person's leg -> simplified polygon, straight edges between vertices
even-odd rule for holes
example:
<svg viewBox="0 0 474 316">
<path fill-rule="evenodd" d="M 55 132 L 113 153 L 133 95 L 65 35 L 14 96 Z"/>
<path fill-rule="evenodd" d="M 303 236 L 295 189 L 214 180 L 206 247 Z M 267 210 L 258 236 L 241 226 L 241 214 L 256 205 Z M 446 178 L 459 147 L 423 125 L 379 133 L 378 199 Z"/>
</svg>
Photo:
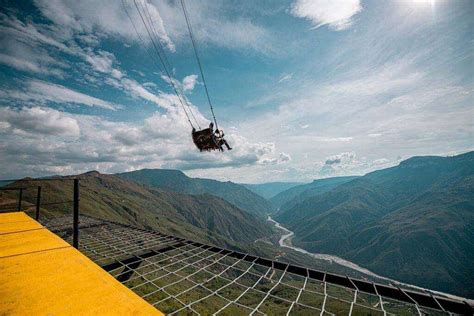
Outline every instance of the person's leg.
<svg viewBox="0 0 474 316">
<path fill-rule="evenodd" d="M 232 150 L 232 149 L 229 145 L 226 140 L 223 140 L 224 145 L 225 145 L 228 150 Z"/>
</svg>

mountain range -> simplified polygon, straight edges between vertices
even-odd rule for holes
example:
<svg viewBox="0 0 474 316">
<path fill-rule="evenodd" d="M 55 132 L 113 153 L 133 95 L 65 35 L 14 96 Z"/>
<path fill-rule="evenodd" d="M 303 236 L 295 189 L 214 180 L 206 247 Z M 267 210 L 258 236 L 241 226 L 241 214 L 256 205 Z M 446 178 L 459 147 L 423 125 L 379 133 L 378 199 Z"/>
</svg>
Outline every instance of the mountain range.
<svg viewBox="0 0 474 316">
<path fill-rule="evenodd" d="M 303 185 L 303 183 L 299 182 L 268 182 L 270 183 L 252 184 L 240 184 L 253 192 L 263 197 L 268 200 L 269 200 L 281 192 L 286 191 L 296 186 Z"/>
<path fill-rule="evenodd" d="M 258 239 L 272 234 L 272 228 L 268 223 L 259 217 L 244 211 L 223 199 L 206 193 L 193 195 L 144 186 L 132 181 L 127 180 L 115 175 L 101 174 L 95 171 L 75 176 L 80 179 L 80 208 L 81 214 L 127 224 L 131 224 L 190 239 L 239 250 Z M 50 181 L 46 180 L 33 183 L 42 186 L 42 204 L 46 208 L 40 212 L 45 215 L 53 213 L 71 214 L 72 204 L 51 204 L 72 197 L 72 182 L 64 181 Z M 36 200 L 36 190 L 25 190 L 23 198 L 27 202 L 34 204 Z M 28 185 L 27 181 L 18 181 L 12 185 L 19 186 Z"/>
<path fill-rule="evenodd" d="M 271 204 L 275 210 L 284 209 L 288 209 L 300 202 L 306 199 L 319 194 L 327 192 L 332 189 L 339 185 L 352 180 L 356 178 L 356 176 L 348 176 L 344 177 L 337 177 L 322 179 L 314 180 L 312 183 L 295 186 L 287 190 L 281 192 L 270 199 Z"/>
<path fill-rule="evenodd" d="M 402 162 L 397 166 L 377 171 L 344 182 L 330 189 L 324 188 L 317 193 L 304 191 L 292 199 L 293 203 L 287 204 L 273 216 L 285 226 L 296 233 L 292 243 L 309 251 L 338 255 L 386 276 L 399 280 L 449 292 L 472 297 L 474 293 L 474 283 L 465 281 L 474 279 L 474 151 L 453 157 L 414 157 Z"/>
<path fill-rule="evenodd" d="M 401 281 L 468 297 L 474 297 L 474 230 L 474 151 L 457 156 L 447 157 L 424 156 L 410 158 L 393 167 L 380 170 L 361 176 L 319 179 L 307 184 L 289 183 L 274 183 L 251 185 L 188 177 L 178 170 L 147 169 L 113 175 L 99 173 L 94 171 L 79 175 L 81 196 L 80 207 L 82 214 L 127 224 L 131 224 L 202 242 L 323 269 L 334 268 L 326 263 L 292 250 L 277 247 L 279 236 L 264 217 L 268 214 L 295 233 L 291 241 L 296 246 L 311 252 L 337 255 L 385 276 Z M 71 214 L 71 204 L 49 204 L 67 199 L 73 194 L 71 182 L 46 180 L 36 183 L 42 186 L 42 215 Z M 16 197 L 8 190 L 0 193 L 0 207 L 16 206 Z M 27 208 L 35 203 L 35 190 L 26 190 L 23 197 Z M 12 185 L 22 186 L 27 183 L 20 181 Z"/>
<path fill-rule="evenodd" d="M 204 194 L 210 194 L 221 198 L 243 210 L 263 218 L 271 209 L 271 203 L 261 196 L 249 190 L 243 186 L 229 181 L 225 182 L 209 179 L 192 178 L 187 176 L 182 172 L 178 170 L 160 169 L 143 169 L 135 171 L 117 174 L 117 176 L 151 187 L 160 188 L 171 191 L 195 195 Z"/>
</svg>

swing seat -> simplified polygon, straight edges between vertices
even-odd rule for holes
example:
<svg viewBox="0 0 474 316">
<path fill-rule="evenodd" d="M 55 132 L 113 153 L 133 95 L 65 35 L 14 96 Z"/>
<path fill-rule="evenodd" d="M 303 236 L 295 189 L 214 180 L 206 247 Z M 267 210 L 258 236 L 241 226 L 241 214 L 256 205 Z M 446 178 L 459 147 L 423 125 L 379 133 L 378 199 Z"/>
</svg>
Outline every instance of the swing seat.
<svg viewBox="0 0 474 316">
<path fill-rule="evenodd" d="M 197 131 L 193 130 L 192 135 L 193 142 L 200 151 L 206 151 L 221 150 L 221 148 L 218 144 L 218 142 L 216 138 L 213 134 L 213 133 L 212 129 L 208 128 Z"/>
</svg>

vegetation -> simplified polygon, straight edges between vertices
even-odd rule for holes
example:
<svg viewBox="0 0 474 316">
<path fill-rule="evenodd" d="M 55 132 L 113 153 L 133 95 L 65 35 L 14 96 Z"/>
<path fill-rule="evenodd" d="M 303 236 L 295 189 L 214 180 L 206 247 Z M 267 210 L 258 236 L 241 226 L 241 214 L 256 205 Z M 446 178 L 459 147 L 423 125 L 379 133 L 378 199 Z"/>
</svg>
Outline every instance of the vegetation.
<svg viewBox="0 0 474 316">
<path fill-rule="evenodd" d="M 300 185 L 284 191 L 278 194 L 271 198 L 272 205 L 275 210 L 282 209 L 289 209 L 298 203 L 306 199 L 329 191 L 339 185 L 351 181 L 357 177 L 351 176 L 346 177 L 337 177 L 324 179 L 314 180 L 312 183 Z"/>
<path fill-rule="evenodd" d="M 231 182 L 221 182 L 216 180 L 193 178 L 188 177 L 182 172 L 177 170 L 157 169 L 143 169 L 141 170 L 118 174 L 120 177 L 138 182 L 151 187 L 160 188 L 177 192 L 196 195 L 197 194 L 211 194 L 221 198 L 233 204 L 239 208 L 249 213 L 263 217 L 271 208 L 271 204 L 265 199 L 242 186 Z"/>
<path fill-rule="evenodd" d="M 439 157 L 415 157 L 402 162 L 399 166 L 377 171 L 341 184 L 326 192 L 304 199 L 293 206 L 282 210 L 276 215 L 276 219 L 295 232 L 294 243 L 310 251 L 334 254 L 344 257 L 374 271 L 403 281 L 470 297 L 474 296 L 474 285 L 470 282 L 466 282 L 466 278 L 471 279 L 474 274 L 474 151 L 458 156 L 445 158 Z"/>
<path fill-rule="evenodd" d="M 80 180 L 80 209 L 82 214 L 122 223 L 138 225 L 143 227 L 157 230 L 161 232 L 194 240 L 237 249 L 241 249 L 247 244 L 252 244 L 255 240 L 272 234 L 272 228 L 267 222 L 253 215 L 243 211 L 221 198 L 207 194 L 191 195 L 151 188 L 121 178 L 117 176 L 101 174 L 97 172 L 90 172 L 78 176 Z M 40 181 L 33 184 L 42 186 L 42 201 L 45 213 L 70 213 L 72 209 L 71 203 L 49 205 L 61 201 L 72 200 L 72 181 Z M 31 203 L 36 203 L 36 189 L 24 191 L 24 200 Z M 21 181 L 13 184 L 18 187 L 23 186 L 31 186 L 31 183 Z M 10 192 L 10 198 L 5 201 L 16 201 Z"/>
<path fill-rule="evenodd" d="M 474 193 L 474 152 L 449 158 L 433 157 L 416 157 L 403 162 L 398 166 L 374 172 L 362 177 L 347 177 L 319 180 L 306 185 L 296 186 L 274 197 L 285 201 L 273 216 L 295 233 L 294 244 L 313 252 L 336 254 L 381 274 L 406 282 L 470 297 L 474 296 L 474 287 L 465 280 L 474 274 Z M 220 197 L 205 192 L 214 191 L 235 199 L 260 202 L 263 198 L 254 199 L 255 194 L 237 184 L 200 179 L 192 179 L 179 172 L 151 170 L 153 176 L 140 178 L 140 182 L 151 182 L 152 187 L 125 179 L 132 176 L 102 175 L 97 172 L 91 172 L 77 176 L 81 179 L 81 213 L 95 217 L 143 227 L 201 242 L 234 249 L 281 261 L 357 277 L 368 277 L 330 262 L 316 259 L 295 251 L 278 247 L 279 234 L 262 218 L 239 208 Z M 71 213 L 72 183 L 63 181 L 42 181 L 42 214 Z M 16 192 L 0 191 L 0 206 L 17 208 Z M 35 188 L 24 191 L 24 206 L 34 205 L 36 198 Z M 191 194 L 175 192 L 180 187 Z M 19 182 L 10 185 L 20 186 L 32 184 Z M 64 204 L 51 204 L 59 201 L 69 202 Z M 144 175 L 143 170 L 133 176 Z M 224 189 L 212 189 L 221 185 Z"/>
</svg>

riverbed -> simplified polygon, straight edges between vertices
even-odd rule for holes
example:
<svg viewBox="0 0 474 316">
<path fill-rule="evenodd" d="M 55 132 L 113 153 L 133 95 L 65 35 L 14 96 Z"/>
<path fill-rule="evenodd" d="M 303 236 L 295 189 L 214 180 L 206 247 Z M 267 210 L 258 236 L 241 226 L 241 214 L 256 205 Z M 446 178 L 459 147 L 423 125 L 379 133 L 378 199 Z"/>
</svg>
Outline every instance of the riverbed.
<svg viewBox="0 0 474 316">
<path fill-rule="evenodd" d="M 466 299 L 454 295 L 436 291 L 405 283 L 382 276 L 375 273 L 352 262 L 337 256 L 328 254 L 317 253 L 313 253 L 306 250 L 302 248 L 297 247 L 292 244 L 292 238 L 294 237 L 294 233 L 280 224 L 269 216 L 268 216 L 267 220 L 272 223 L 273 223 L 276 228 L 282 231 L 282 235 L 279 240 L 280 247 L 288 248 L 293 250 L 310 256 L 316 259 L 323 260 L 341 265 L 362 273 L 366 275 L 381 279 L 387 281 L 393 285 L 399 286 L 408 287 L 419 290 L 425 290 L 430 292 L 457 299 Z"/>
<path fill-rule="evenodd" d="M 279 245 L 282 247 L 292 249 L 296 251 L 310 256 L 314 258 L 327 261 L 336 263 L 342 266 L 344 266 L 360 272 L 365 274 L 371 276 L 383 279 L 390 281 L 395 281 L 388 278 L 379 275 L 350 261 L 344 259 L 337 256 L 327 254 L 315 253 L 310 252 L 302 248 L 297 247 L 293 245 L 291 240 L 294 236 L 294 232 L 289 230 L 273 219 L 269 215 L 267 220 L 273 223 L 275 227 L 285 232 L 283 234 L 279 240 Z"/>
</svg>

